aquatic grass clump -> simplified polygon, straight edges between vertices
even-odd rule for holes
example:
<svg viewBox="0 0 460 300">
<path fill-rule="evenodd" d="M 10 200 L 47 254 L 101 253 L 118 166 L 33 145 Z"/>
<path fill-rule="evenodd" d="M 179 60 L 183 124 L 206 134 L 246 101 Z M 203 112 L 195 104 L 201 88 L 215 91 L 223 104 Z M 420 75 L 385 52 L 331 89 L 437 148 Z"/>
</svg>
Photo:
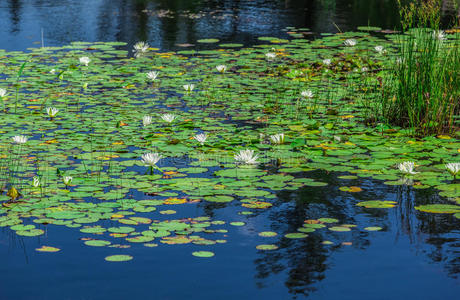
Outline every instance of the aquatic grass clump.
<svg viewBox="0 0 460 300">
<path fill-rule="evenodd" d="M 444 33 L 439 30 L 439 24 L 440 6 L 434 5 L 437 1 L 431 0 L 416 6 L 412 4 L 401 8 L 402 23 L 405 34 L 399 35 L 397 39 L 398 47 L 398 57 L 394 60 L 393 68 L 385 82 L 383 91 L 382 114 L 385 120 L 389 123 L 404 127 L 410 127 L 416 135 L 424 136 L 428 135 L 453 132 L 455 127 L 455 116 L 459 114 L 460 103 L 459 80 L 458 71 L 460 67 L 460 60 L 459 45 L 457 41 L 447 39 Z"/>
</svg>

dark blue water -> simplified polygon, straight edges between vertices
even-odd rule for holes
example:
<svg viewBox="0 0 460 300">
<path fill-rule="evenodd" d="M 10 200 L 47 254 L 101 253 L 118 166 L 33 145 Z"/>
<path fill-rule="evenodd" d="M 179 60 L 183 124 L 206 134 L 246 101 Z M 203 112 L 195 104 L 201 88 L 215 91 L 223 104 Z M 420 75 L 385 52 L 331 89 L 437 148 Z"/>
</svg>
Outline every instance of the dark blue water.
<svg viewBox="0 0 460 300">
<path fill-rule="evenodd" d="M 0 267 L 0 299 L 185 299 L 292 299 L 455 299 L 460 290 L 459 271 L 459 221 L 450 215 L 417 213 L 412 206 L 440 200 L 435 192 L 414 190 L 410 187 L 389 187 L 368 179 L 355 180 L 352 184 L 364 187 L 369 192 L 353 194 L 340 192 L 338 188 L 342 182 L 334 175 L 316 171 L 308 175 L 333 184 L 325 187 L 304 188 L 294 192 L 282 191 L 277 194 L 278 199 L 273 208 L 248 216 L 238 215 L 242 208 L 236 203 L 225 204 L 205 203 L 170 206 L 178 212 L 173 218 L 209 216 L 214 220 L 223 220 L 228 223 L 217 227 L 229 230 L 227 234 L 212 234 L 203 237 L 226 239 L 227 243 L 208 246 L 191 245 L 165 245 L 155 240 L 159 247 L 149 248 L 136 244 L 125 250 L 105 247 L 90 247 L 83 244 L 82 237 L 99 237 L 81 233 L 76 229 L 50 225 L 45 226 L 47 235 L 36 238 L 22 238 L 5 229 L 0 236 L 0 253 L 2 260 Z M 282 237 L 286 233 L 295 232 L 305 219 L 336 216 L 343 223 L 358 225 L 350 232 L 332 232 L 324 228 L 312 233 L 305 239 L 294 240 Z M 355 206 L 356 202 L 371 199 L 394 200 L 399 205 L 391 209 L 366 209 Z M 134 257 L 133 261 L 118 263 L 105 262 L 103 257 L 115 254 L 128 254 Z M 51 245 L 63 249 L 57 253 L 39 253 L 34 250 L 42 245 Z M 274 242 L 279 248 L 275 251 L 258 251 L 255 245 Z M 212 250 L 216 255 L 211 258 L 198 258 L 191 255 L 193 251 Z M 259 237 L 256 233 L 267 230 L 277 231 L 279 236 L 271 238 Z M 383 231 L 369 232 L 362 229 L 368 226 L 381 226 Z M 101 238 L 110 240 L 114 243 L 129 244 L 122 239 L 110 238 L 106 234 Z M 232 221 L 244 221 L 246 225 L 238 228 L 227 224 Z M 119 226 L 119 222 L 105 221 L 104 226 Z M 159 214 L 141 214 L 158 220 Z M 333 245 L 322 245 L 323 240 L 333 241 Z"/>
<path fill-rule="evenodd" d="M 238 0 L 118 0 L 3 0 L 0 3 L 0 47 L 9 50 L 23 50 L 29 47 L 36 47 L 42 44 L 42 32 L 45 46 L 58 46 L 67 44 L 73 41 L 123 41 L 131 45 L 140 40 L 148 41 L 151 45 L 165 50 L 177 48 L 177 44 L 195 44 L 198 39 L 209 38 L 218 38 L 222 41 L 252 44 L 258 36 L 283 36 L 283 29 L 289 26 L 300 28 L 309 28 L 315 32 L 337 32 L 337 26 L 341 31 L 351 30 L 361 25 L 373 25 L 392 30 L 398 23 L 398 15 L 395 0 Z"/>
</svg>

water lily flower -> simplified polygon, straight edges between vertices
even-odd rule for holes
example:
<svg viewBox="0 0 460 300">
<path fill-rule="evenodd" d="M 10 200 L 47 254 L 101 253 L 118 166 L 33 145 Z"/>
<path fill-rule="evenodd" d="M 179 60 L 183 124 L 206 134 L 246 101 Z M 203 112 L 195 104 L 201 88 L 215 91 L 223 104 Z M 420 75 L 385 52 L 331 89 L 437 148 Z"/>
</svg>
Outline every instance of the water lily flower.
<svg viewBox="0 0 460 300">
<path fill-rule="evenodd" d="M 216 66 L 217 71 L 221 73 L 223 73 L 227 70 L 227 66 L 225 65 L 220 65 Z"/>
<path fill-rule="evenodd" d="M 85 57 L 80 57 L 79 60 L 80 63 L 86 65 L 84 66 L 88 66 L 88 65 L 91 60 L 89 57 L 83 56 Z"/>
<path fill-rule="evenodd" d="M 148 43 L 141 41 L 135 44 L 133 48 L 134 55 L 136 58 L 140 57 L 148 51 L 149 45 Z"/>
<path fill-rule="evenodd" d="M 17 136 L 12 137 L 14 143 L 19 144 L 25 144 L 28 140 L 27 136 L 19 135 Z"/>
<path fill-rule="evenodd" d="M 265 54 L 266 59 L 270 61 L 274 60 L 276 58 L 277 54 L 273 52 L 269 52 Z"/>
<path fill-rule="evenodd" d="M 143 117 L 143 125 L 144 127 L 150 125 L 152 122 L 152 117 L 147 115 Z"/>
<path fill-rule="evenodd" d="M 445 165 L 445 167 L 450 174 L 455 177 L 459 174 L 460 170 L 460 163 L 449 163 Z"/>
<path fill-rule="evenodd" d="M 313 92 L 310 90 L 305 90 L 301 92 L 301 96 L 305 98 L 313 98 Z"/>
<path fill-rule="evenodd" d="M 375 46 L 374 48 L 379 54 L 383 54 L 385 51 L 383 46 Z"/>
<path fill-rule="evenodd" d="M 361 69 L 361 73 L 362 71 L 363 73 L 368 71 L 368 68 L 366 67 L 362 67 Z"/>
<path fill-rule="evenodd" d="M 56 70 L 54 69 L 52 69 L 48 72 L 51 74 L 55 74 Z"/>
<path fill-rule="evenodd" d="M 257 164 L 258 155 L 254 155 L 254 150 L 251 150 L 248 149 L 244 150 L 240 150 L 240 152 L 238 154 L 234 155 L 234 159 L 239 162 L 241 162 L 247 164 Z"/>
<path fill-rule="evenodd" d="M 433 32 L 433 38 L 434 38 L 440 41 L 445 40 L 446 40 L 446 36 L 444 32 L 445 31 L 440 30 L 436 30 L 434 31 Z"/>
<path fill-rule="evenodd" d="M 347 46 L 355 46 L 357 43 L 358 42 L 354 39 L 348 39 L 344 41 L 344 45 Z"/>
<path fill-rule="evenodd" d="M 204 145 L 205 140 L 206 142 L 207 136 L 205 133 L 200 133 L 202 134 L 198 134 L 194 136 L 194 139 L 198 141 L 201 145 Z"/>
<path fill-rule="evenodd" d="M 190 92 L 194 89 L 195 85 L 193 84 L 187 84 L 183 85 L 184 90 L 188 92 Z"/>
<path fill-rule="evenodd" d="M 63 179 L 64 184 L 67 186 L 71 184 L 73 178 L 71 177 L 73 176 L 64 176 Z"/>
<path fill-rule="evenodd" d="M 324 65 L 329 66 L 331 63 L 331 59 L 325 59 L 322 61 Z"/>
<path fill-rule="evenodd" d="M 2 88 L 0 88 L 0 98 L 2 98 L 6 96 L 7 92 L 7 90 Z"/>
<path fill-rule="evenodd" d="M 142 156 L 141 158 L 143 163 L 147 166 L 151 166 L 151 167 L 155 166 L 162 157 L 163 156 L 158 153 L 147 153 L 143 155 Z"/>
<path fill-rule="evenodd" d="M 270 141 L 271 139 L 272 143 L 277 144 L 283 144 L 284 142 L 284 133 L 281 133 L 273 135 L 270 136 Z"/>
<path fill-rule="evenodd" d="M 54 107 L 48 107 L 46 110 L 46 111 L 49 116 L 50 117 L 52 118 L 56 116 L 59 111 L 60 110 Z"/>
<path fill-rule="evenodd" d="M 419 173 L 414 171 L 415 163 L 411 161 L 408 161 L 398 164 L 398 169 L 404 174 L 411 174 L 411 175 Z"/>
<path fill-rule="evenodd" d="M 152 81 L 154 81 L 157 77 L 159 74 L 159 72 L 153 71 L 146 73 L 147 78 Z"/>
<path fill-rule="evenodd" d="M 41 183 L 40 182 L 39 177 L 35 176 L 33 178 L 33 186 L 35 187 L 39 187 Z"/>
<path fill-rule="evenodd" d="M 161 118 L 165 121 L 169 123 L 173 122 L 176 118 L 176 115 L 167 113 L 162 115 L 161 114 Z"/>
</svg>

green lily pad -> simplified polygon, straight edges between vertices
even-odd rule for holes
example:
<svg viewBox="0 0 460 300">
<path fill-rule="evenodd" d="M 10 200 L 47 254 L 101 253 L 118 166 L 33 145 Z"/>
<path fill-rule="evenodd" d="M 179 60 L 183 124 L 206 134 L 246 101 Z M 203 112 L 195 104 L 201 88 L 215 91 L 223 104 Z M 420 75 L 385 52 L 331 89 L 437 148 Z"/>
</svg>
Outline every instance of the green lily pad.
<svg viewBox="0 0 460 300">
<path fill-rule="evenodd" d="M 105 257 L 105 260 L 111 262 L 120 262 L 129 261 L 133 259 L 133 257 L 129 255 L 113 255 Z"/>
<path fill-rule="evenodd" d="M 213 252 L 207 251 L 196 251 L 192 253 L 193 256 L 205 258 L 213 257 L 215 254 Z"/>
<path fill-rule="evenodd" d="M 274 250 L 278 249 L 278 246 L 273 244 L 261 244 L 256 246 L 256 249 L 261 250 Z"/>
</svg>

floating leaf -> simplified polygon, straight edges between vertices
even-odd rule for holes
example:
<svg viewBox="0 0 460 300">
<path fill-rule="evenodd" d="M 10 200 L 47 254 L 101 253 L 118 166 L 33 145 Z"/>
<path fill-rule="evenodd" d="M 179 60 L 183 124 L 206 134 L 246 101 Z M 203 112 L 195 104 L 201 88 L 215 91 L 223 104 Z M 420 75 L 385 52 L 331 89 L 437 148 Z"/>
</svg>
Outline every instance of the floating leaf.
<svg viewBox="0 0 460 300">
<path fill-rule="evenodd" d="M 340 226 L 332 226 L 334 227 L 329 227 L 329 230 L 333 231 L 342 232 L 350 231 L 352 230 L 348 227 Z"/>
<path fill-rule="evenodd" d="M 447 204 L 427 204 L 429 205 L 425 205 L 415 206 L 415 209 L 425 212 L 434 213 L 459 213 L 460 211 L 460 206 Z"/>
<path fill-rule="evenodd" d="M 206 258 L 213 257 L 215 254 L 213 252 L 207 251 L 196 251 L 192 253 L 193 256 Z"/>
<path fill-rule="evenodd" d="M 266 231 L 262 232 L 261 231 L 258 235 L 262 237 L 273 237 L 279 235 L 276 232 Z"/>
<path fill-rule="evenodd" d="M 41 246 L 40 248 L 36 248 L 36 251 L 43 252 L 57 252 L 61 250 L 61 249 L 55 247 L 47 246 Z"/>
<path fill-rule="evenodd" d="M 395 206 L 397 203 L 393 201 L 386 201 L 376 200 L 372 200 L 370 201 L 366 201 L 360 202 L 355 205 L 360 206 L 362 206 L 366 208 L 390 208 L 395 207 Z"/>
<path fill-rule="evenodd" d="M 274 250 L 278 249 L 278 246 L 273 244 L 261 244 L 256 246 L 256 249 L 261 250 Z"/>
<path fill-rule="evenodd" d="M 113 255 L 105 257 L 105 260 L 111 262 L 120 262 L 129 261 L 133 259 L 133 257 L 129 255 Z"/>
</svg>

